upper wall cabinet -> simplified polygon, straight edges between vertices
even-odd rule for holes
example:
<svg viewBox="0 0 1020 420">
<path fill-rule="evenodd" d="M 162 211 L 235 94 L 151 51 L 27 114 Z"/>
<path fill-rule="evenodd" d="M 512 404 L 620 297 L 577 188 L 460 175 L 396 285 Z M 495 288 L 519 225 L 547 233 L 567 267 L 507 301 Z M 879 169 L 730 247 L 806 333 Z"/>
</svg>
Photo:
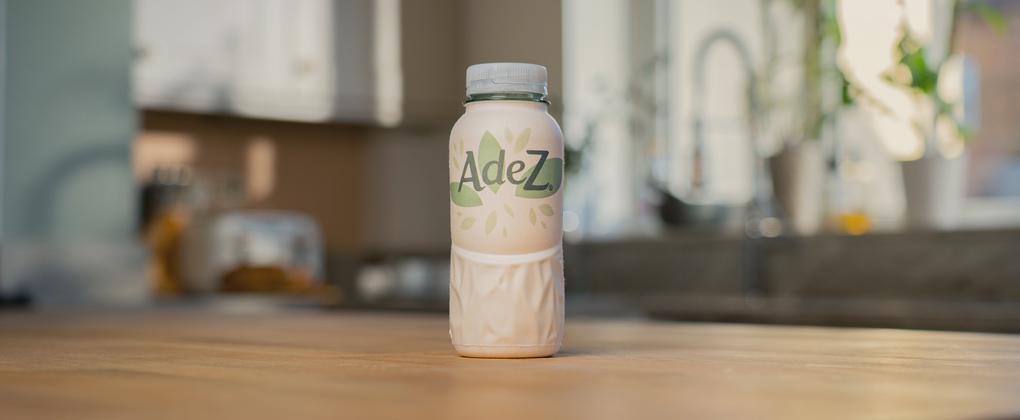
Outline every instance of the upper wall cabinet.
<svg viewBox="0 0 1020 420">
<path fill-rule="evenodd" d="M 174 0 L 135 0 L 135 40 L 137 55 L 134 69 L 136 101 L 141 107 L 301 121 L 340 121 L 394 126 L 409 116 L 428 113 L 406 108 L 401 45 L 401 2 L 397 0 Z M 430 109 L 427 98 L 410 98 L 423 110 Z"/>
</svg>

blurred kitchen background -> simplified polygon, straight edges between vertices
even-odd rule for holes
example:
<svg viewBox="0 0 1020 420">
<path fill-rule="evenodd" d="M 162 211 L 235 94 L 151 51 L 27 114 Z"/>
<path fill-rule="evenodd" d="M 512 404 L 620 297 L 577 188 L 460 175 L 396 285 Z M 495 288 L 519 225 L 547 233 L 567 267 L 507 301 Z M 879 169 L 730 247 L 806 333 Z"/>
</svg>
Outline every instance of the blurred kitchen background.
<svg viewBox="0 0 1020 420">
<path fill-rule="evenodd" d="M 0 0 L 0 307 L 39 309 L 197 305 L 244 311 L 289 306 L 444 312 L 448 297 L 449 216 L 447 135 L 462 110 L 466 66 L 496 60 L 538 63 L 549 67 L 552 111 L 563 127 L 568 147 L 565 222 L 568 315 L 1020 332 L 1020 71 L 1020 1 L 1004 0 L 427 0 Z"/>
</svg>

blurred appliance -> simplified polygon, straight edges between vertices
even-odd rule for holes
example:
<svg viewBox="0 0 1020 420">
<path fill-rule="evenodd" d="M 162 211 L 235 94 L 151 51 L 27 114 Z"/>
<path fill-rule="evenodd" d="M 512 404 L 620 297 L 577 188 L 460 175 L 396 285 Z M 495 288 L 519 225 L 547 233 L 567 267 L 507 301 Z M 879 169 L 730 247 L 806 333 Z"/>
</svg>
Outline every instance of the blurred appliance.
<svg viewBox="0 0 1020 420">
<path fill-rule="evenodd" d="M 168 166 L 159 166 L 153 170 L 152 175 L 142 183 L 139 199 L 139 227 L 143 232 L 164 212 L 178 204 L 182 201 L 184 194 L 191 182 L 192 173 L 190 168 L 181 166 L 176 167 Z"/>
<path fill-rule="evenodd" d="M 187 167 L 176 167 L 160 166 L 154 169 L 152 176 L 143 183 L 140 192 L 140 201 L 139 228 L 151 253 L 149 270 L 155 293 L 159 295 L 174 295 L 183 291 L 179 260 L 181 243 L 187 226 L 186 192 L 191 185 L 191 169 Z"/>
<path fill-rule="evenodd" d="M 303 292 L 323 283 L 323 246 L 319 226 L 308 216 L 297 212 L 274 211 L 238 210 L 224 213 L 215 217 L 204 230 L 204 243 L 198 243 L 190 249 L 196 275 L 190 276 L 188 288 L 195 291 L 261 292 Z"/>
<path fill-rule="evenodd" d="M 417 309 L 444 310 L 448 309 L 450 271 L 448 255 L 434 254 L 411 254 L 409 255 L 377 255 L 365 260 L 357 272 L 353 291 L 356 298 L 356 304 L 367 307 L 398 309 Z"/>
</svg>

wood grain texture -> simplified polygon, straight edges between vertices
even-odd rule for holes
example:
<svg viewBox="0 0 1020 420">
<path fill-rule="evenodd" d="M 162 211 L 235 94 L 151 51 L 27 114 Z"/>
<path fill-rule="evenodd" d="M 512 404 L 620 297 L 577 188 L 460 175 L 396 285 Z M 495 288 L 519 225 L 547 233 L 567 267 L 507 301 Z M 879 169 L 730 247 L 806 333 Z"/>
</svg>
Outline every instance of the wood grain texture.
<svg viewBox="0 0 1020 420">
<path fill-rule="evenodd" d="M 605 321 L 568 321 L 565 351 L 555 358 L 522 360 L 481 360 L 456 357 L 449 344 L 445 317 L 427 315 L 386 315 L 340 312 L 291 312 L 245 316 L 179 311 L 44 315 L 0 313 L 0 419 L 71 418 L 133 419 L 144 418 L 316 418 L 469 419 L 492 418 L 552 419 L 647 418 L 1001 418 L 1020 415 L 1020 336 L 919 331 Z"/>
</svg>

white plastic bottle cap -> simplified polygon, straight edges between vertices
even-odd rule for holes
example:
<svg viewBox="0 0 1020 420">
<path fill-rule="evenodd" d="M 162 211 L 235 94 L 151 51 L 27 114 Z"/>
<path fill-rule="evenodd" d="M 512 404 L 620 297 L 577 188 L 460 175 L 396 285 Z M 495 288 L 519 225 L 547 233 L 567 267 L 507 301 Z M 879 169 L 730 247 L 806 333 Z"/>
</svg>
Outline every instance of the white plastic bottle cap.
<svg viewBox="0 0 1020 420">
<path fill-rule="evenodd" d="M 547 69 L 541 65 L 522 63 L 485 63 L 468 66 L 466 74 L 466 92 L 468 96 L 477 94 L 519 92 L 547 95 Z"/>
</svg>

